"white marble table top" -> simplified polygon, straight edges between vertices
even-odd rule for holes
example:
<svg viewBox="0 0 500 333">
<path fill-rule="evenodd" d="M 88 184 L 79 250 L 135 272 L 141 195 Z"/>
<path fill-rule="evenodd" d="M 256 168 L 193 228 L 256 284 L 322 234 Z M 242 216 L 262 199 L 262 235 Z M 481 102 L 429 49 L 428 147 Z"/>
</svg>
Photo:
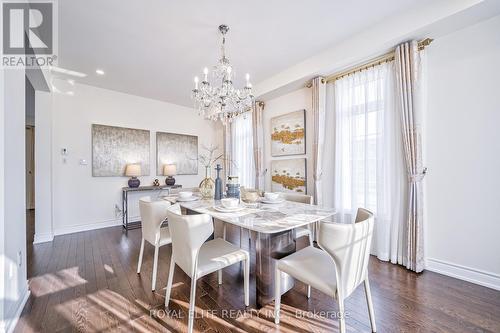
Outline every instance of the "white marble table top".
<svg viewBox="0 0 500 333">
<path fill-rule="evenodd" d="M 288 201 L 278 204 L 266 204 L 262 203 L 252 204 L 243 204 L 246 208 L 241 211 L 230 213 L 223 213 L 216 210 L 212 207 L 220 205 L 220 201 L 210 200 L 211 199 L 186 202 L 178 202 L 180 206 L 198 213 L 205 213 L 219 220 L 260 233 L 274 233 L 286 231 L 325 219 L 335 214 L 335 210 L 318 206 Z M 169 196 L 164 199 L 176 204 L 176 196 Z"/>
</svg>

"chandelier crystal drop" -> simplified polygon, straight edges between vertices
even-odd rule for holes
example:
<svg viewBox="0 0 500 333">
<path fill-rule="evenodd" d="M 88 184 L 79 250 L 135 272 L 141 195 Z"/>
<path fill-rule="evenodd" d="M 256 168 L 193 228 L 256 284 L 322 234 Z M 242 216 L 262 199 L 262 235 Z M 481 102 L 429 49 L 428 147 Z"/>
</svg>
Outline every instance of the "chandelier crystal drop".
<svg viewBox="0 0 500 333">
<path fill-rule="evenodd" d="M 225 45 L 227 32 L 229 31 L 229 27 L 225 25 L 220 25 L 219 30 L 222 36 L 221 55 L 218 64 L 214 66 L 211 72 L 205 67 L 203 73 L 203 79 L 201 83 L 198 77 L 194 78 L 195 87 L 192 91 L 192 99 L 194 100 L 195 106 L 201 116 L 214 121 L 220 120 L 225 124 L 240 115 L 251 110 L 254 99 L 252 92 L 252 85 L 250 82 L 250 75 L 246 73 L 246 84 L 244 88 L 238 89 L 233 86 L 233 81 L 235 74 L 233 69 L 226 55 Z"/>
</svg>

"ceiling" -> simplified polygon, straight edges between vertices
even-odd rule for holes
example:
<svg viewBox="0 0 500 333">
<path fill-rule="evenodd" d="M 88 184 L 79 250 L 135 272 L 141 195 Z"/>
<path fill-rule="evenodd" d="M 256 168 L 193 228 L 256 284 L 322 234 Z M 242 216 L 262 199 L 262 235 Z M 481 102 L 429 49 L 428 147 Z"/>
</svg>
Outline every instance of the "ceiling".
<svg viewBox="0 0 500 333">
<path fill-rule="evenodd" d="M 59 0 L 59 62 L 57 66 L 87 74 L 85 78 L 66 77 L 82 83 L 191 107 L 190 92 L 193 86 L 193 77 L 200 74 L 205 66 L 210 67 L 217 62 L 220 42 L 217 27 L 223 23 L 231 26 L 228 38 L 228 55 L 235 69 L 239 84 L 243 83 L 244 74 L 249 71 L 253 85 L 356 34 L 389 17 L 422 5 L 431 0 L 353 0 L 348 2 L 343 0 L 312 0 L 308 1 L 268 0 L 239 1 L 229 0 L 207 1 L 176 1 L 154 0 L 147 1 L 91 0 Z M 106 75 L 100 76 L 94 72 L 98 68 L 103 69 Z"/>
</svg>

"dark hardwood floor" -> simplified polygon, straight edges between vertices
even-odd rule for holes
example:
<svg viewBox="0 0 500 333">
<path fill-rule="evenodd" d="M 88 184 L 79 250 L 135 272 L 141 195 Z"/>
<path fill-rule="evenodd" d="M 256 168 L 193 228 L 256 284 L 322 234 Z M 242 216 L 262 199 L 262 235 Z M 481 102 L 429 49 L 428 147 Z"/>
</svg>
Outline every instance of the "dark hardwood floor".
<svg viewBox="0 0 500 333">
<path fill-rule="evenodd" d="M 28 268 L 31 295 L 14 332 L 148 332 L 161 331 L 186 332 L 190 280 L 178 267 L 175 272 L 170 315 L 165 314 L 163 305 L 171 246 L 167 245 L 161 248 L 156 292 L 151 292 L 151 281 L 153 246 L 146 246 L 141 275 L 136 274 L 141 231 L 135 230 L 124 233 L 121 226 L 55 237 L 54 242 L 35 245 L 28 251 L 31 264 Z M 430 272 L 417 275 L 401 267 L 380 261 L 372 257 L 369 265 L 374 306 L 378 332 L 500 332 L 500 292 Z M 335 318 L 336 302 L 314 289 L 310 301 L 305 297 L 306 289 L 300 282 L 282 298 L 282 317 L 280 326 L 274 325 L 271 304 L 260 310 L 255 310 L 255 299 L 251 299 L 251 306 L 246 309 L 243 303 L 243 281 L 240 266 L 236 265 L 223 271 L 223 286 L 218 286 L 215 273 L 200 279 L 197 290 L 195 332 L 337 332 L 338 322 Z M 346 302 L 348 332 L 370 332 L 369 318 L 362 285 Z M 229 229 L 228 238 L 239 245 L 239 232 Z M 305 240 L 299 240 L 299 248 L 305 245 Z M 252 270 L 256 261 L 252 257 Z M 255 288 L 254 280 L 249 288 Z"/>
<path fill-rule="evenodd" d="M 26 264 L 28 269 L 31 267 L 33 255 L 33 251 L 34 249 L 33 244 L 35 232 L 35 210 L 33 209 L 30 209 L 26 210 L 26 246 L 27 260 Z"/>
</svg>

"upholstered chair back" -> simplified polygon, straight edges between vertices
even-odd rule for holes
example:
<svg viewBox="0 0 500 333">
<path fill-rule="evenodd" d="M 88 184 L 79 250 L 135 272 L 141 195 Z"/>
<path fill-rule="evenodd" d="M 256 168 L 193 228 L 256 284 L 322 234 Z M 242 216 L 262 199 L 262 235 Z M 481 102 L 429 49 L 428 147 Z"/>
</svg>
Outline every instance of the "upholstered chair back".
<svg viewBox="0 0 500 333">
<path fill-rule="evenodd" d="M 318 242 L 319 246 L 329 254 L 332 258 L 336 268 L 337 290 L 341 295 L 342 299 L 348 297 L 354 290 L 357 286 L 365 280 L 367 273 L 374 222 L 372 213 L 364 209 L 358 209 L 356 223 L 347 224 L 331 223 L 324 222 L 320 223 L 319 237 Z"/>
<path fill-rule="evenodd" d="M 158 241 L 160 234 L 160 229 L 162 224 L 165 220 L 167 216 L 167 210 L 170 205 L 169 202 L 164 200 L 152 201 L 150 197 L 142 197 L 139 201 L 139 205 L 141 220 L 141 226 L 142 230 L 143 238 L 149 242 L 154 245 Z"/>
<path fill-rule="evenodd" d="M 281 193 L 281 197 L 286 200 L 296 202 L 308 204 L 313 204 L 313 197 L 310 195 L 301 194 L 291 193 Z"/>
<path fill-rule="evenodd" d="M 169 223 L 169 228 L 172 241 L 172 258 L 175 262 L 188 276 L 192 277 L 197 268 L 196 266 L 199 250 L 203 244 L 214 231 L 212 218 L 208 214 L 185 215 L 181 214 L 180 205 L 176 204 L 170 207 L 167 214 Z"/>
</svg>

